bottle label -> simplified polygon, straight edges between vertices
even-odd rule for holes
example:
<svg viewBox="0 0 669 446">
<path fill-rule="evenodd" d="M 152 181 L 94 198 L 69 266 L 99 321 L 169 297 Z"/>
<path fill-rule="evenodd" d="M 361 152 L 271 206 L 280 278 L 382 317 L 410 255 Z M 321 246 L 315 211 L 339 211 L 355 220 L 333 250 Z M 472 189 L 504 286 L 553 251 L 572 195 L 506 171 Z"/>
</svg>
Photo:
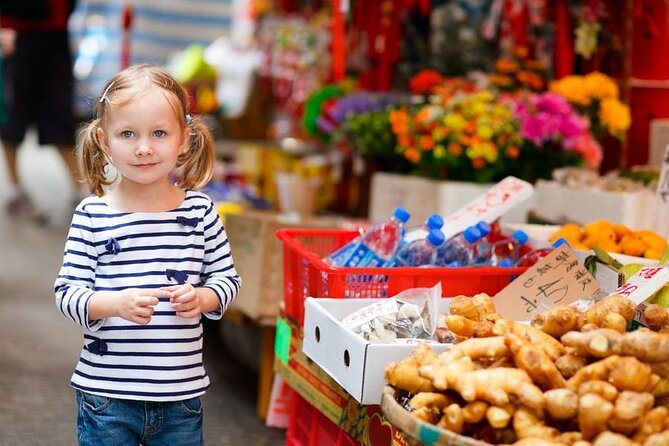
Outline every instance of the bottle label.
<svg viewBox="0 0 669 446">
<path fill-rule="evenodd" d="M 364 244 L 360 243 L 349 259 L 346 262 L 343 266 L 348 267 L 376 267 L 383 266 L 386 260 L 381 257 Z"/>
<path fill-rule="evenodd" d="M 347 262 L 352 256 L 357 249 L 360 244 L 360 239 L 359 237 L 344 245 L 334 252 L 327 257 L 327 262 L 334 266 L 345 266 Z"/>
</svg>

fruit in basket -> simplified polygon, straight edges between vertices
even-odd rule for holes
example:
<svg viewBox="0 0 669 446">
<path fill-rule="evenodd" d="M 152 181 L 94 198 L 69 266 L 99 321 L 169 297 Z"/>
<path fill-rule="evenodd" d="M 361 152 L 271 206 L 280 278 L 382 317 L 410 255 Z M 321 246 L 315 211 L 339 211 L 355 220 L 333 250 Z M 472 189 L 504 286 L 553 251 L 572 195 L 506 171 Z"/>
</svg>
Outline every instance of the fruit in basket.
<svg viewBox="0 0 669 446">
<path fill-rule="evenodd" d="M 626 282 L 644 266 L 644 265 L 637 263 L 630 263 L 622 266 L 618 268 L 618 271 L 623 274 L 624 278 L 625 283 Z"/>
<path fill-rule="evenodd" d="M 562 226 L 548 238 L 551 242 L 561 237 L 565 238 L 570 244 L 572 249 L 587 250 L 598 248 L 608 252 L 620 253 L 632 256 L 644 257 L 651 259 L 660 259 L 668 245 L 666 240 L 656 232 L 647 230 L 633 231 L 624 225 L 614 224 L 605 220 L 599 220 L 584 225 L 582 229 L 576 223 L 568 223 Z"/>
</svg>

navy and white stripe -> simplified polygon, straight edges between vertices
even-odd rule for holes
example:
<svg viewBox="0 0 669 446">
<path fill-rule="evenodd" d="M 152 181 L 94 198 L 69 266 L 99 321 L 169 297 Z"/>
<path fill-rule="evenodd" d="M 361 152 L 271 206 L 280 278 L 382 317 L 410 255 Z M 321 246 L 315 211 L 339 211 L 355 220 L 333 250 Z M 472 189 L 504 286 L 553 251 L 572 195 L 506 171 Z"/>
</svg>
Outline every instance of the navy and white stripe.
<svg viewBox="0 0 669 446">
<path fill-rule="evenodd" d="M 238 293 L 241 281 L 234 267 L 227 236 L 212 202 L 205 194 L 187 190 L 185 199 L 180 207 L 171 211 L 155 213 L 137 213 L 119 212 L 109 207 L 98 197 L 85 198 L 76 209 L 65 246 L 63 265 L 55 282 L 56 304 L 61 313 L 84 328 L 84 347 L 71 381 L 72 387 L 96 394 L 118 398 L 160 401 L 179 400 L 201 395 L 210 385 L 202 363 L 202 327 L 200 317 L 189 319 L 178 317 L 168 300 L 161 298 L 149 325 L 140 325 L 115 317 L 92 321 L 88 320 L 88 303 L 95 291 L 116 291 L 128 288 L 156 288 L 177 284 L 172 278 L 175 271 L 193 285 L 211 288 L 219 298 L 220 310 L 204 315 L 212 319 L 219 319 Z"/>
</svg>

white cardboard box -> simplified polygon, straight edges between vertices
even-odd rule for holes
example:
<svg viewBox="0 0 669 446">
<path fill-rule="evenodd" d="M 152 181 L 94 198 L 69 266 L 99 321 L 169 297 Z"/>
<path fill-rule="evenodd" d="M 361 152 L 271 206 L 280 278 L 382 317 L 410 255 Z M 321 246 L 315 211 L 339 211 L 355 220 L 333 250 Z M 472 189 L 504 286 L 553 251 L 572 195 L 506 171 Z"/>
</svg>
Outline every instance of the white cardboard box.
<svg viewBox="0 0 669 446">
<path fill-rule="evenodd" d="M 305 311 L 303 352 L 325 371 L 353 397 L 362 404 L 373 405 L 380 404 L 383 388 L 385 384 L 383 369 L 392 361 L 400 361 L 409 355 L 418 345 L 382 344 L 370 343 L 357 334 L 341 325 L 341 321 L 344 317 L 361 308 L 384 299 L 333 299 L 325 298 L 317 299 L 310 297 L 305 300 Z M 436 344 L 431 346 L 437 353 L 448 349 L 449 344 Z M 449 299 L 442 299 L 440 311 L 447 314 Z"/>
<path fill-rule="evenodd" d="M 480 184 L 471 182 L 441 181 L 406 175 L 378 172 L 373 174 L 370 195 L 369 220 L 374 221 L 382 221 L 388 219 L 392 214 L 395 208 L 399 206 L 404 207 L 411 215 L 410 225 L 421 224 L 432 214 L 436 213 L 445 218 L 489 190 L 495 184 Z M 526 223 L 528 213 L 535 203 L 533 197 L 518 206 L 503 216 L 501 221 L 507 223 Z"/>
</svg>

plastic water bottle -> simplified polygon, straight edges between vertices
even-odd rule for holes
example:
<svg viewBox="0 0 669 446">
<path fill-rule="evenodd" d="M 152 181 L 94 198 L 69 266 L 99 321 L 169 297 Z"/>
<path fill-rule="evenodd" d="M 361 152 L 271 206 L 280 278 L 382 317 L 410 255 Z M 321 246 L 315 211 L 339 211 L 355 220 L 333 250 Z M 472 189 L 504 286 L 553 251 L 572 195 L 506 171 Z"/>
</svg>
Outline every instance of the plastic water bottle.
<svg viewBox="0 0 669 446">
<path fill-rule="evenodd" d="M 549 254 L 556 248 L 560 246 L 565 245 L 570 246 L 568 242 L 563 238 L 559 238 L 553 243 L 551 247 L 537 249 L 529 252 L 522 256 L 517 262 L 517 266 L 532 266 L 540 260 Z"/>
<path fill-rule="evenodd" d="M 440 266 L 448 266 L 454 262 L 458 262 L 459 265 L 464 266 L 471 265 L 474 260 L 476 247 L 475 245 L 481 237 L 480 231 L 476 227 L 472 226 L 461 233 L 451 238 L 441 245 L 438 249 L 436 264 Z"/>
<path fill-rule="evenodd" d="M 398 207 L 394 212 L 392 217 L 387 221 L 375 224 L 367 229 L 362 236 L 348 243 L 325 259 L 333 266 L 352 267 L 373 267 L 384 266 L 392 260 L 397 250 L 401 244 L 404 233 L 404 225 L 411 215 L 405 210 Z"/>
<path fill-rule="evenodd" d="M 476 224 L 476 228 L 480 231 L 481 237 L 475 245 L 475 253 L 474 264 L 485 264 L 490 263 L 491 251 L 490 253 L 491 245 L 488 238 L 491 232 L 491 227 L 486 221 L 481 221 Z"/>
<path fill-rule="evenodd" d="M 527 242 L 528 238 L 527 234 L 521 230 L 515 230 L 509 239 L 502 240 L 493 244 L 491 250 L 491 264 L 495 266 L 503 266 L 501 263 L 503 260 L 508 259 L 504 266 L 513 266 L 517 264 L 520 256 L 520 250 L 525 243 Z"/>
<path fill-rule="evenodd" d="M 420 266 L 435 265 L 437 255 L 438 247 L 444 243 L 445 237 L 443 233 L 440 229 L 431 229 L 426 238 L 416 239 L 404 244 L 400 247 L 394 259 L 394 266 Z"/>
<path fill-rule="evenodd" d="M 403 238 L 403 243 L 409 243 L 415 240 L 422 239 L 426 239 L 429 233 L 433 229 L 441 229 L 444 223 L 443 219 L 440 215 L 436 214 L 432 214 L 426 221 L 424 224 L 408 229 L 405 234 Z"/>
</svg>

